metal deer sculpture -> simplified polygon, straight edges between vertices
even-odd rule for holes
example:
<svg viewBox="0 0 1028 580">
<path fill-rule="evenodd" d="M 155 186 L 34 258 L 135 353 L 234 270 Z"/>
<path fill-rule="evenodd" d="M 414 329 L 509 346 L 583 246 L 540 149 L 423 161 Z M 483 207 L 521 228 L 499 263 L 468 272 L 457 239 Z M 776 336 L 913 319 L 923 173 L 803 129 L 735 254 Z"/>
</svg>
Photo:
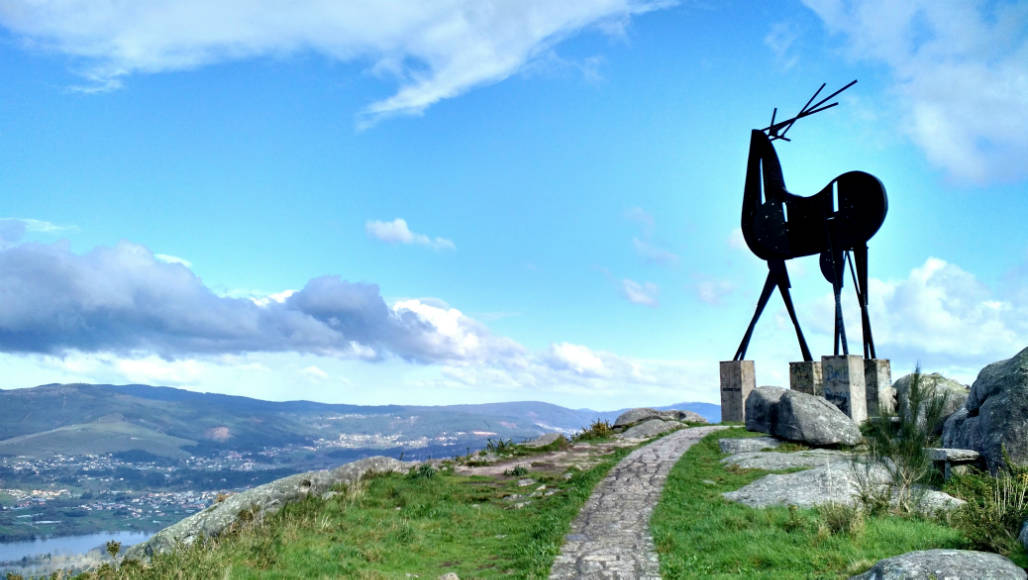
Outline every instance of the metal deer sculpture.
<svg viewBox="0 0 1028 580">
<path fill-rule="evenodd" d="M 753 317 L 733 360 L 743 360 L 755 325 L 776 286 L 780 291 L 797 334 L 804 361 L 812 360 L 789 293 L 790 284 L 785 263 L 790 258 L 820 254 L 820 267 L 824 276 L 833 286 L 835 302 L 834 352 L 838 356 L 841 343 L 842 354 L 849 354 L 842 317 L 841 294 L 847 261 L 852 276 L 861 312 L 865 358 L 876 358 L 868 312 L 868 241 L 879 229 L 887 212 L 887 200 L 884 186 L 876 177 L 861 171 L 847 172 L 835 178 L 819 192 L 808 197 L 794 195 L 786 190 L 781 166 L 772 142 L 779 139 L 789 141 L 785 135 L 797 120 L 836 106 L 837 102 L 824 104 L 854 84 L 855 80 L 814 104 L 824 85 L 823 83 L 795 117 L 776 123 L 777 108 L 773 112 L 770 125 L 763 130 L 752 130 L 744 191 L 741 226 L 745 241 L 753 253 L 767 262 L 769 271 Z"/>
</svg>

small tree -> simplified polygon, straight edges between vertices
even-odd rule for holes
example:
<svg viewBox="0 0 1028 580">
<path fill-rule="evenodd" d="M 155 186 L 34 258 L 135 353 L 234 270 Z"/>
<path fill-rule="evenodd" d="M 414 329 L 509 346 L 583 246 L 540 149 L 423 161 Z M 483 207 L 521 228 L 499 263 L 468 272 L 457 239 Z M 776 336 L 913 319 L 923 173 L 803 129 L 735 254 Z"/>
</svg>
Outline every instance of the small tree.
<svg viewBox="0 0 1028 580">
<path fill-rule="evenodd" d="M 871 501 L 881 507 L 883 499 L 899 511 L 908 512 L 914 511 L 920 499 L 919 484 L 930 483 L 935 473 L 931 459 L 926 448 L 938 444 L 937 428 L 944 419 L 943 415 L 948 393 L 937 393 L 933 383 L 923 380 L 918 364 L 913 374 L 905 397 L 898 403 L 896 412 L 884 411 L 881 417 L 869 421 L 864 428 L 864 435 L 867 442 L 869 459 L 867 481 L 871 481 L 870 470 L 879 465 L 888 472 L 889 481 L 886 485 L 884 497 L 864 489 L 865 502 L 877 495 L 877 501 Z"/>
</svg>

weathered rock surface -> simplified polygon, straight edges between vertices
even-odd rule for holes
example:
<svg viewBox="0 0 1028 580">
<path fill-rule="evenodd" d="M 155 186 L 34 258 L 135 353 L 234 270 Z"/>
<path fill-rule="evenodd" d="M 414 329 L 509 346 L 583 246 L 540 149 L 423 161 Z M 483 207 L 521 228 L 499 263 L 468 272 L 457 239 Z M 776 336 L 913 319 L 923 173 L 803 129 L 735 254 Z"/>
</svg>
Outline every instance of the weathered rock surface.
<svg viewBox="0 0 1028 580">
<path fill-rule="evenodd" d="M 921 387 L 930 391 L 932 397 L 943 399 L 943 406 L 941 416 L 943 420 L 964 407 L 970 391 L 962 384 L 947 378 L 938 373 L 920 374 Z M 893 387 L 896 399 L 896 408 L 901 415 L 909 416 L 909 408 L 908 404 L 910 385 L 914 375 L 910 374 L 903 377 L 894 382 Z M 923 417 L 923 409 L 927 405 L 927 401 L 920 405 Z M 936 431 L 941 432 L 942 426 L 941 422 Z"/>
<path fill-rule="evenodd" d="M 852 458 L 852 454 L 837 450 L 821 449 L 814 449 L 788 453 L 776 452 L 742 452 L 723 458 L 720 463 L 727 465 L 732 465 L 745 469 L 762 469 L 771 471 L 798 468 L 810 468 L 823 466 L 830 463 L 843 465 L 848 468 Z"/>
<path fill-rule="evenodd" d="M 160 531 L 145 542 L 130 547 L 125 554 L 125 559 L 144 559 L 156 554 L 169 551 L 179 544 L 189 545 L 201 538 L 217 536 L 238 520 L 244 511 L 247 518 L 257 519 L 276 512 L 286 504 L 311 494 L 318 495 L 326 494 L 334 485 L 354 483 L 367 474 L 407 470 L 415 462 L 402 462 L 392 458 L 377 456 L 352 462 L 331 470 L 314 471 L 293 475 L 270 482 L 231 496 Z"/>
<path fill-rule="evenodd" d="M 1027 577 L 1024 571 L 1007 558 L 993 553 L 963 550 L 936 549 L 912 552 L 880 561 L 865 573 L 851 577 L 851 580 L 884 580 L 931 579 L 978 580 L 1023 579 Z"/>
<path fill-rule="evenodd" d="M 684 426 L 683 424 L 677 421 L 668 421 L 657 418 L 653 418 L 640 423 L 636 424 L 623 432 L 620 436 L 625 439 L 645 439 L 659 435 Z"/>
<path fill-rule="evenodd" d="M 722 453 L 733 454 L 761 451 L 767 449 L 772 449 L 778 447 L 781 443 L 779 440 L 772 437 L 755 437 L 753 438 L 725 438 L 719 440 L 719 447 Z"/>
<path fill-rule="evenodd" d="M 763 432 L 780 438 L 807 443 L 814 446 L 855 445 L 861 441 L 861 434 L 856 423 L 831 403 L 820 397 L 778 387 L 763 386 L 755 388 L 748 397 L 746 403 L 746 428 L 751 431 Z"/>
<path fill-rule="evenodd" d="M 535 439 L 524 443 L 523 445 L 530 448 L 537 448 L 544 447 L 553 443 L 564 436 L 559 433 L 548 433 L 542 435 Z"/>
<path fill-rule="evenodd" d="M 852 506 L 857 504 L 862 485 L 880 489 L 890 481 L 889 472 L 882 465 L 873 465 L 867 470 L 863 464 L 854 464 L 828 460 L 826 464 L 812 469 L 786 474 L 770 474 L 735 491 L 721 494 L 727 499 L 752 507 L 786 506 L 809 507 L 832 503 Z M 964 502 L 947 494 L 933 490 L 925 490 L 920 498 L 919 511 L 934 512 L 956 508 Z"/>
<path fill-rule="evenodd" d="M 973 385 L 963 408 L 949 417 L 945 423 L 943 431 L 943 446 L 948 447 L 974 449 L 982 454 L 990 470 L 994 472 L 1004 466 L 1003 450 L 1008 454 L 1012 462 L 1019 465 L 1028 465 L 1028 348 L 1011 358 L 988 365 L 979 374 Z"/>
<path fill-rule="evenodd" d="M 627 411 L 618 416 L 613 426 L 614 428 L 627 427 L 652 419 L 660 419 L 666 421 L 685 421 L 707 423 L 706 419 L 696 413 L 690 411 L 676 410 L 657 410 L 650 408 L 635 408 Z"/>
</svg>

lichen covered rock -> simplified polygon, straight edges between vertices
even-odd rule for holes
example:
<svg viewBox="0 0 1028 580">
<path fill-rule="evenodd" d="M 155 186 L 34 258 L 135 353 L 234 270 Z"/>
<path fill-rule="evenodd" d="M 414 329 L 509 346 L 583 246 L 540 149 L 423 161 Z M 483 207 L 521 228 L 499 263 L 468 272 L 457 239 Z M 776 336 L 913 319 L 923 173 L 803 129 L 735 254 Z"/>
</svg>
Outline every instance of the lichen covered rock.
<svg viewBox="0 0 1028 580">
<path fill-rule="evenodd" d="M 979 374 L 973 385 L 963 408 L 957 411 L 946 420 L 943 430 L 943 445 L 947 447 L 973 449 L 981 453 L 991 471 L 995 472 L 1005 465 L 1004 453 L 1017 465 L 1028 466 L 1028 348 L 1011 358 L 988 365 Z"/>
<path fill-rule="evenodd" d="M 855 422 L 831 403 L 820 397 L 778 387 L 763 386 L 755 388 L 746 399 L 746 428 L 751 431 L 763 432 L 784 439 L 806 443 L 815 446 L 856 445 L 861 441 L 861 434 Z"/>
<path fill-rule="evenodd" d="M 851 580 L 897 580 L 938 578 L 939 579 L 974 579 L 978 580 L 1023 579 L 1027 577 L 1025 572 L 1010 560 L 998 554 L 965 550 L 936 549 L 912 552 L 880 561 L 865 573 L 851 577 Z"/>
</svg>

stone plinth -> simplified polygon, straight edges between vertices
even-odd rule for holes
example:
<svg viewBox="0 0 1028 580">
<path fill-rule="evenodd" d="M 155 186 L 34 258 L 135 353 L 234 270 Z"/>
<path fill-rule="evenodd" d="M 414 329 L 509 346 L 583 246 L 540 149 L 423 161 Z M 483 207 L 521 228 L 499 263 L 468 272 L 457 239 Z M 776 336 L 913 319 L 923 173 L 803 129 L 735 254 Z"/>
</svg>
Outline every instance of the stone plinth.
<svg viewBox="0 0 1028 580">
<path fill-rule="evenodd" d="M 880 416 L 884 413 L 894 413 L 894 398 L 895 394 L 892 387 L 890 359 L 864 359 L 864 368 L 867 412 L 869 416 L 874 417 Z"/>
<path fill-rule="evenodd" d="M 944 478 L 948 481 L 954 474 L 961 475 L 969 473 L 971 467 L 983 467 L 980 454 L 976 450 L 964 449 L 942 448 L 925 448 L 929 452 L 929 456 L 935 464 L 943 466 Z"/>
<path fill-rule="evenodd" d="M 864 422 L 867 418 L 867 405 L 865 383 L 864 360 L 861 356 L 854 355 L 822 356 L 823 388 L 823 396 L 841 410 L 858 424 Z"/>
<path fill-rule="evenodd" d="M 813 395 L 821 396 L 823 392 L 823 386 L 821 362 L 817 361 L 789 362 L 790 378 L 790 389 Z"/>
<path fill-rule="evenodd" d="M 755 387 L 755 369 L 753 360 L 746 360 L 742 361 L 720 361 L 721 417 L 721 422 L 745 422 L 745 405 L 746 399 Z"/>
</svg>

